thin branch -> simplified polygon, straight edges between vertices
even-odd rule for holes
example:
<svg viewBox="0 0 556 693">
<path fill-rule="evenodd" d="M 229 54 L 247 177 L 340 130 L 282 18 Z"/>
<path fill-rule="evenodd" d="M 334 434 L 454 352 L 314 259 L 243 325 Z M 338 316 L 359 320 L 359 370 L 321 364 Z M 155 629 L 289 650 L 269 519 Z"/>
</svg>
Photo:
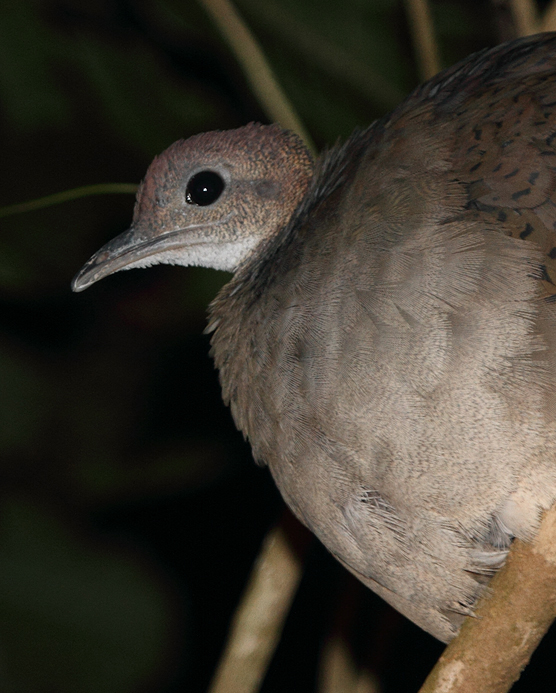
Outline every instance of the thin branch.
<svg viewBox="0 0 556 693">
<path fill-rule="evenodd" d="M 354 661 L 345 637 L 335 634 L 327 640 L 323 654 L 323 662 L 320 677 L 319 693 L 380 693 L 381 688 L 379 682 L 368 670 L 358 668 Z"/>
<path fill-rule="evenodd" d="M 308 133 L 302 124 L 289 100 L 279 85 L 268 62 L 265 57 L 259 44 L 242 19 L 230 0 L 199 0 L 216 24 L 237 58 L 257 98 L 271 120 L 278 123 L 283 127 L 294 131 L 302 138 L 309 149 L 315 154 L 315 148 Z"/>
<path fill-rule="evenodd" d="M 0 208 L 0 217 L 4 217 L 36 210 L 65 202 L 83 198 L 94 195 L 109 194 L 136 194 L 138 186 L 135 184 L 127 184 L 108 183 L 104 184 L 96 184 L 75 188 L 29 201 Z"/>
<path fill-rule="evenodd" d="M 361 657 L 361 647 L 365 653 L 370 654 L 373 649 L 376 655 L 376 649 L 367 642 L 363 644 L 355 634 L 360 617 L 362 600 L 368 589 L 352 575 L 345 570 L 340 588 L 340 594 L 332 623 L 324 643 L 320 657 L 318 683 L 318 693 L 380 693 L 381 689 L 380 683 L 369 664 L 370 657 L 365 656 Z M 356 638 L 358 643 L 359 656 L 356 656 L 352 645 Z M 378 630 L 382 638 L 384 634 L 379 625 Z"/>
<path fill-rule="evenodd" d="M 302 574 L 300 555 L 304 552 L 311 536 L 305 528 L 294 549 L 291 542 L 293 517 L 287 512 L 277 527 L 268 533 L 233 621 L 225 650 L 208 693 L 255 693 L 259 688 L 276 647 Z"/>
<path fill-rule="evenodd" d="M 556 31 L 556 0 L 554 0 L 546 10 L 542 19 L 540 31 Z"/>
<path fill-rule="evenodd" d="M 534 34 L 539 31 L 539 23 L 535 4 L 533 0 L 510 0 L 510 5 L 514 22 L 518 36 L 525 36 Z"/>
<path fill-rule="evenodd" d="M 423 80 L 427 80 L 436 74 L 441 69 L 438 46 L 436 39 L 428 0 L 406 0 L 406 6 L 409 17 L 409 22 L 412 34 L 414 47 L 416 52 L 420 78 Z"/>
<path fill-rule="evenodd" d="M 377 679 L 368 669 L 355 659 L 350 643 L 354 624 L 360 612 L 362 592 L 367 590 L 361 583 L 357 582 L 352 575 L 344 572 L 340 595 L 332 625 L 324 644 L 320 658 L 318 692 L 323 693 L 379 693 L 380 687 Z"/>
<path fill-rule="evenodd" d="M 349 630 L 352 625 L 356 609 L 358 605 L 358 590 L 349 589 L 352 577 L 345 573 L 339 601 L 337 605 L 333 624 L 324 644 L 320 659 L 319 683 L 318 688 L 319 693 L 354 693 L 358 676 L 358 667 L 349 648 Z"/>
<path fill-rule="evenodd" d="M 556 504 L 544 517 L 537 537 L 530 543 L 515 541 L 504 567 L 491 581 L 487 595 L 480 602 L 476 610 L 476 617 L 466 619 L 459 634 L 446 649 L 421 689 L 420 693 L 505 693 L 519 677 L 537 646 L 556 616 Z"/>
</svg>

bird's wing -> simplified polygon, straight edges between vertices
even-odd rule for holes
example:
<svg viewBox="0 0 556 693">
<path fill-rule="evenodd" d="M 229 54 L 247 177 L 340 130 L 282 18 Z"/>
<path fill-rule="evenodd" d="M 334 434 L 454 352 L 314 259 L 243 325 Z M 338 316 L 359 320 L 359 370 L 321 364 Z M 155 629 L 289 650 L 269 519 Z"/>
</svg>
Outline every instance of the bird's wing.
<svg viewBox="0 0 556 693">
<path fill-rule="evenodd" d="M 396 130 L 415 118 L 415 111 L 428 111 L 430 125 L 438 130 L 441 141 L 444 132 L 450 136 L 450 158 L 453 172 L 459 181 L 466 186 L 466 209 L 481 211 L 483 218 L 496 222 L 501 230 L 511 236 L 536 243 L 543 253 L 542 279 L 545 296 L 555 296 L 556 289 L 556 34 L 543 34 L 485 51 L 453 67 L 417 90 L 393 116 L 390 126 Z"/>
<path fill-rule="evenodd" d="M 406 613 L 409 602 L 424 614 L 435 603 L 438 616 L 422 616 L 428 629 L 446 639 L 447 617 L 453 629 L 480 589 L 470 576 L 490 572 L 502 558 L 512 536 L 528 537 L 555 496 L 554 431 L 556 411 L 556 309 L 549 299 L 556 293 L 554 263 L 556 208 L 556 38 L 552 36 L 525 41 L 481 54 L 417 91 L 394 114 L 347 144 L 345 151 L 331 154 L 348 158 L 346 181 L 324 199 L 299 229 L 298 260 L 275 294 L 277 337 L 272 347 L 281 371 L 283 402 L 277 406 L 284 450 L 292 450 L 289 477 L 271 461 L 283 490 L 304 519 L 343 562 Z M 334 501 L 325 511 L 326 497 Z"/>
</svg>

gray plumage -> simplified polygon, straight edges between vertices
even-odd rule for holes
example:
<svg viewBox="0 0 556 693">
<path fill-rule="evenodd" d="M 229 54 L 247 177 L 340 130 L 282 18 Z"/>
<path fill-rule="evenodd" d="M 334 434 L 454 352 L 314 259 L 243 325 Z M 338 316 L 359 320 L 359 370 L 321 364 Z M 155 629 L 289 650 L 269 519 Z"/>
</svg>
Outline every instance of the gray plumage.
<svg viewBox="0 0 556 693">
<path fill-rule="evenodd" d="M 323 155 L 315 165 L 297 137 L 274 126 L 250 125 L 235 131 L 204 134 L 173 145 L 152 163 L 140 191 L 131 229 L 97 253 L 73 281 L 76 291 L 117 270 L 163 262 L 206 265 L 236 271 L 209 309 L 212 351 L 233 417 L 250 442 L 257 462 L 267 464 L 288 506 L 350 571 L 408 617 L 441 640 L 451 640 L 492 574 L 502 564 L 513 537 L 531 539 L 542 513 L 556 499 L 556 285 L 556 35 L 549 34 L 512 42 L 470 57 L 415 91 L 397 110 Z M 205 170 L 222 180 L 223 190 L 211 199 L 212 177 L 203 178 Z"/>
</svg>

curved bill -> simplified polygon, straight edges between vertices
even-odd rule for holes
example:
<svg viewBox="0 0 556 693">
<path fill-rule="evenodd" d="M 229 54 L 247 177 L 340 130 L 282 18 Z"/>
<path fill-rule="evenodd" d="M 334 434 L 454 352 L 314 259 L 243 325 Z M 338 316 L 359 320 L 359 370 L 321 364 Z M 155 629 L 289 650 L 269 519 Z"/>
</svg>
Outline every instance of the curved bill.
<svg viewBox="0 0 556 693">
<path fill-rule="evenodd" d="M 82 291 L 101 279 L 122 269 L 127 269 L 155 264 L 155 256 L 159 257 L 165 250 L 184 247 L 183 235 L 178 231 L 149 239 L 141 238 L 135 228 L 131 227 L 128 231 L 121 234 L 106 244 L 90 258 L 74 278 L 71 285 L 73 291 L 78 292 Z M 150 257 L 154 260 L 149 262 Z"/>
<path fill-rule="evenodd" d="M 129 264 L 132 260 L 132 256 L 137 247 L 134 237 L 134 231 L 131 227 L 129 230 L 121 234 L 107 243 L 98 251 L 93 255 L 75 276 L 71 285 L 73 291 L 78 292 L 84 290 L 97 281 Z"/>
</svg>

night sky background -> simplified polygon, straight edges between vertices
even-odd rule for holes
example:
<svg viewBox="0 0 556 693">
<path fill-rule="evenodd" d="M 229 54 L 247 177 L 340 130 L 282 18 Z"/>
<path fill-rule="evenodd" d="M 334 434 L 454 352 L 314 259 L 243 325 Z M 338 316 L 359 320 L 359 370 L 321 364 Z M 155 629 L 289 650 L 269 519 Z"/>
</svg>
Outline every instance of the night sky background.
<svg viewBox="0 0 556 693">
<path fill-rule="evenodd" d="M 120 273 L 79 294 L 70 293 L 71 278 L 94 251 L 129 226 L 134 200 L 131 194 L 95 196 L 28 213 L 0 218 L 0 691 L 8 693 L 199 693 L 207 688 L 225 640 L 227 629 L 264 535 L 284 510 L 267 470 L 257 467 L 223 404 L 204 329 L 207 305 L 230 275 L 200 268 L 157 267 Z M 205 130 L 235 128 L 251 121 L 268 122 L 236 61 L 201 6 L 193 0 L 2 0 L 0 7 L 0 207 L 97 182 L 139 183 L 152 157 L 176 140 Z M 320 149 L 386 113 L 419 82 L 403 2 L 393 0 L 238 0 L 237 6 L 262 45 L 282 85 Z M 263 693 L 318 691 L 322 649 L 335 626 L 345 632 L 356 660 L 376 677 L 384 693 L 416 692 L 443 647 L 354 582 L 315 540 L 310 547 L 303 581 L 262 689 Z M 500 1 L 439 0 L 431 3 L 444 66 L 513 35 L 510 17 Z M 537 691 L 547 675 L 554 679 L 554 637 L 547 636 L 515 691 Z"/>
</svg>

